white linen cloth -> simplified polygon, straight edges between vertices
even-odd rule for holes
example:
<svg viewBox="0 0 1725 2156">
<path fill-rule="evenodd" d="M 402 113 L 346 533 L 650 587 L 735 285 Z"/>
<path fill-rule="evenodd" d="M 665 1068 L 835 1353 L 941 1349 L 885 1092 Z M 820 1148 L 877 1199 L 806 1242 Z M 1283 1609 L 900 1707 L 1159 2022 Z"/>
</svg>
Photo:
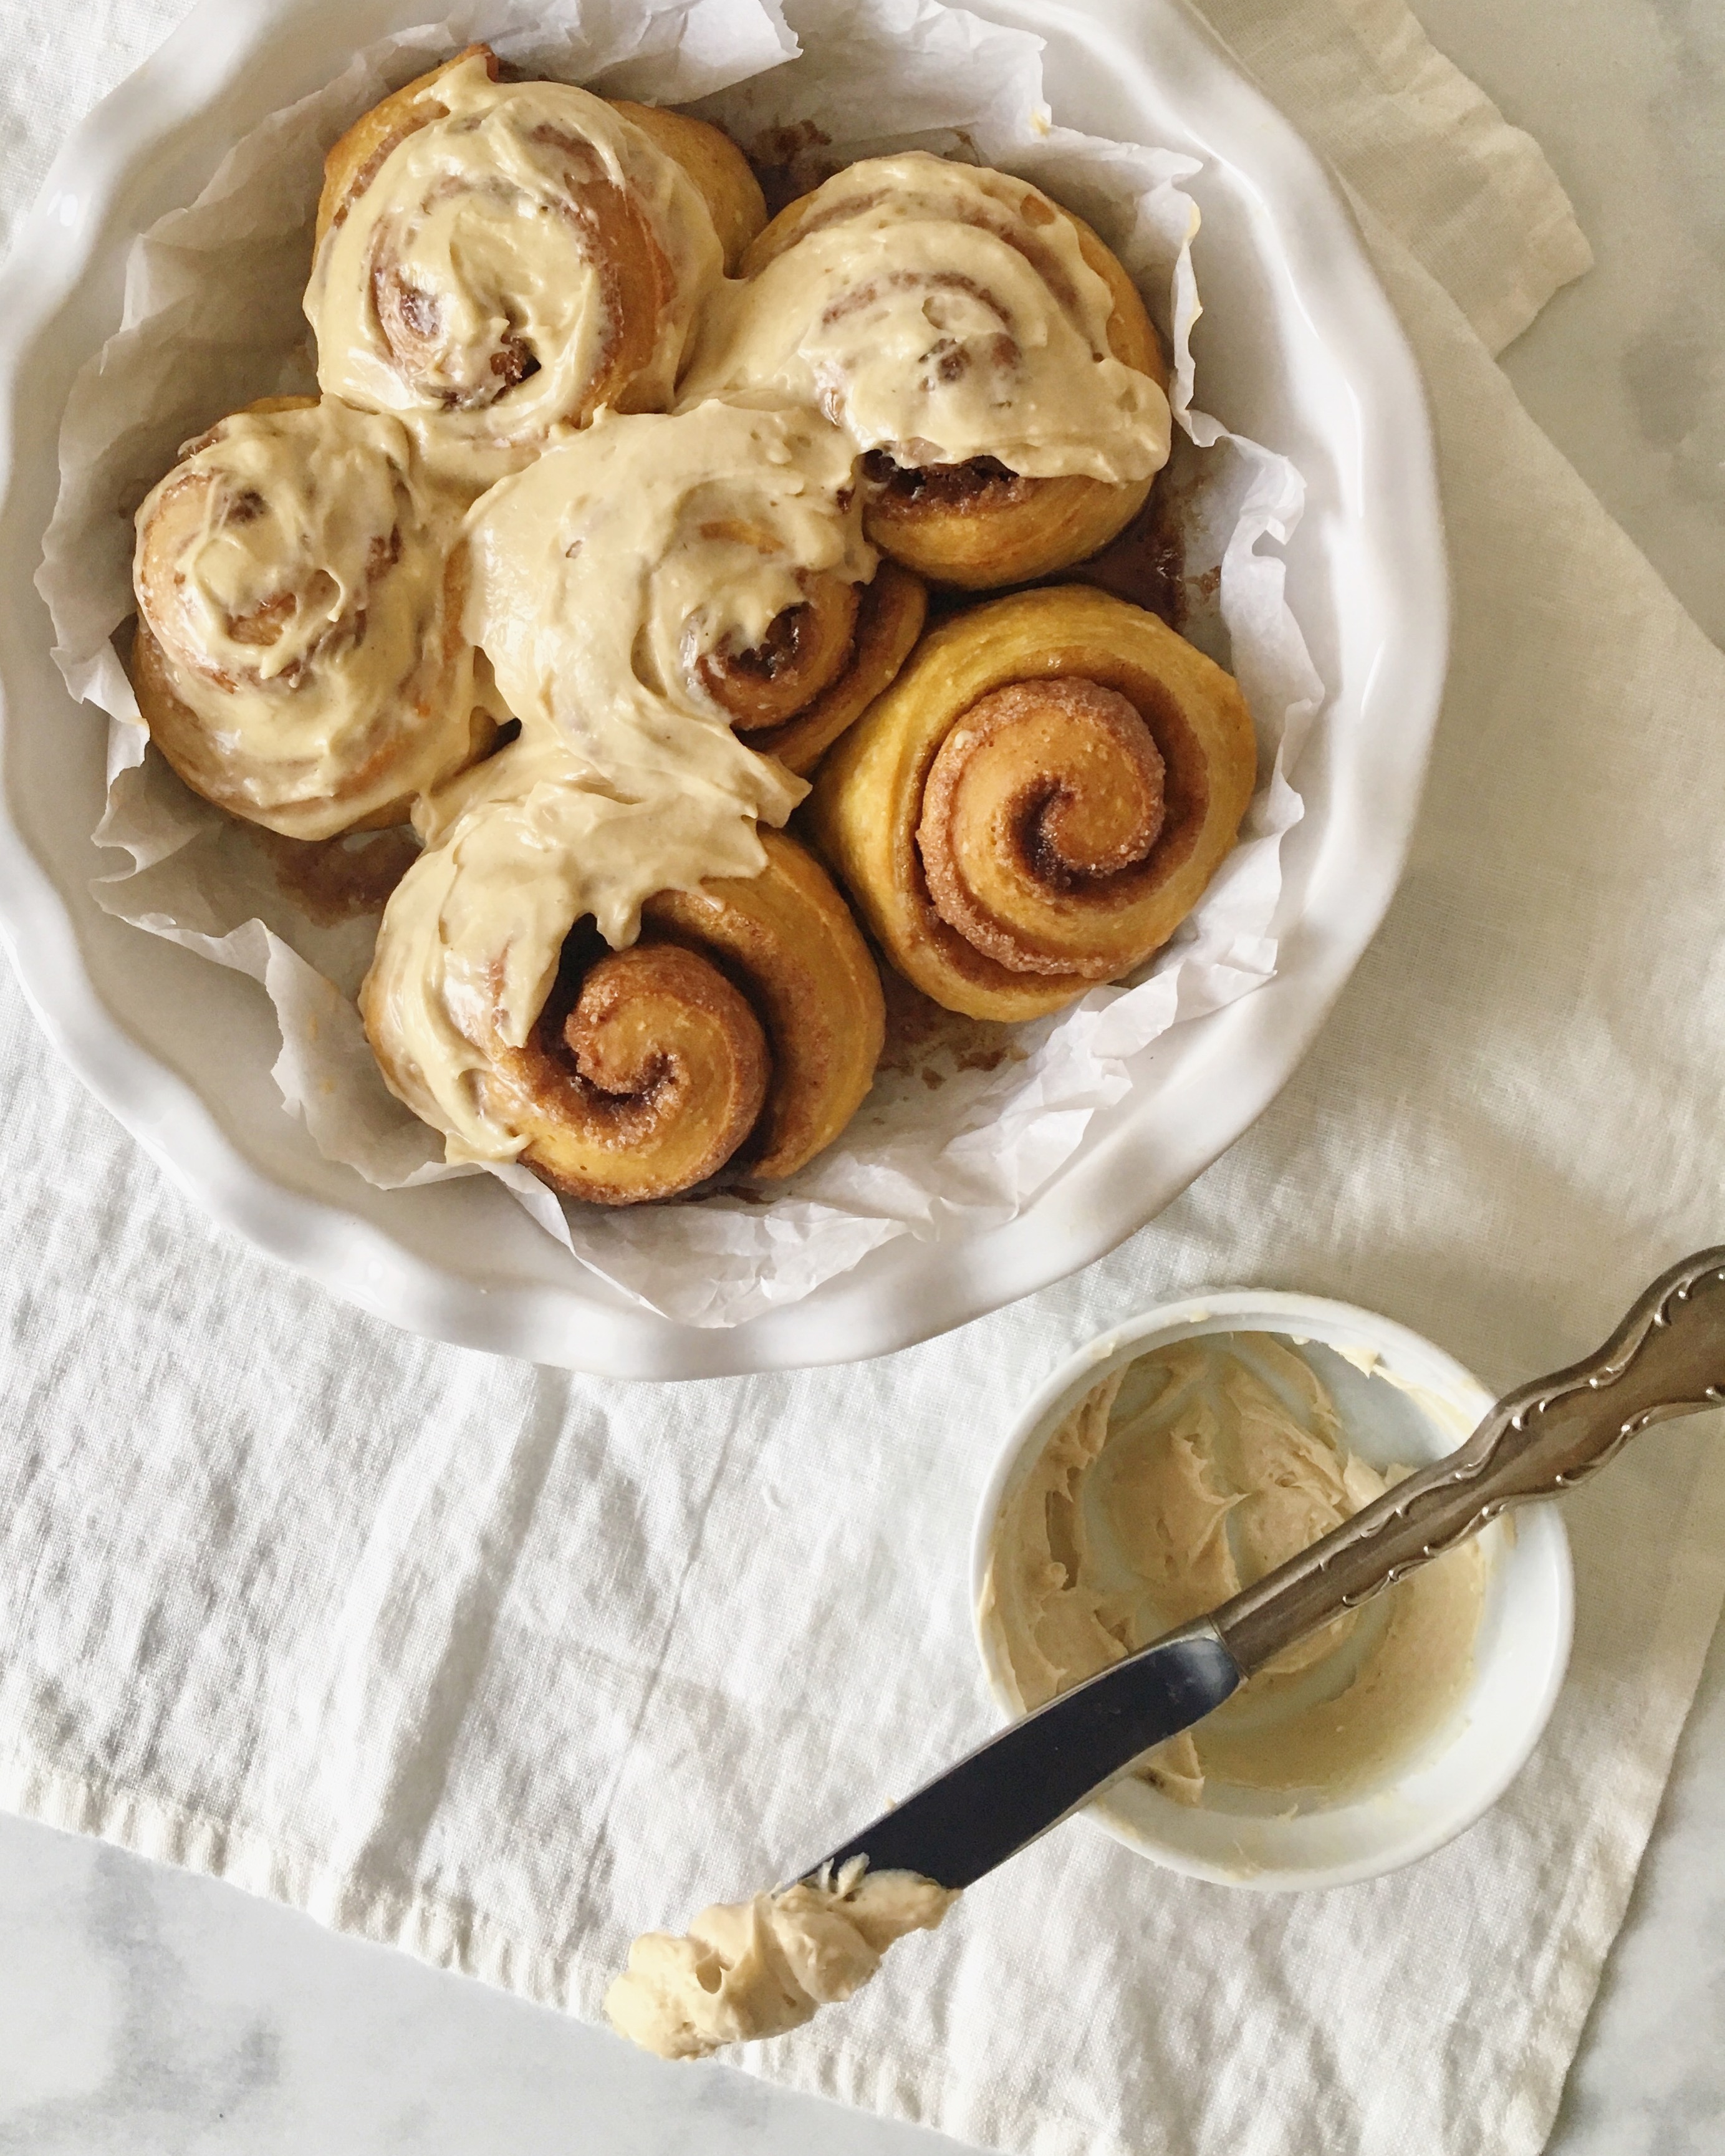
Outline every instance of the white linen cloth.
<svg viewBox="0 0 1725 2156">
<path fill-rule="evenodd" d="M 0 1466 L 0 1803 L 290 1900 L 327 1920 L 590 2015 L 632 1933 L 772 1880 L 977 1739 L 993 1722 L 970 1643 L 964 1558 L 974 1502 L 1007 1419 L 1073 1343 L 1157 1296 L 1204 1281 L 1264 1282 L 1351 1297 L 1404 1318 L 1503 1384 L 1591 1348 L 1646 1277 L 1722 1232 L 1717 1136 L 1725 664 L 1520 408 L 1491 355 L 1586 254 L 1540 155 L 1425 44 L 1399 0 L 1213 0 L 1211 17 L 1346 176 L 1432 389 L 1457 593 L 1453 671 L 1418 839 L 1402 894 L 1317 1046 L 1272 1111 L 1158 1222 L 1086 1275 L 941 1342 L 854 1369 L 650 1389 L 594 1382 L 429 1345 L 352 1312 L 210 1228 L 51 1060 L 8 983 L 0 996 L 0 1314 L 10 1424 Z M 1177 1880 L 1074 1824 L 970 1893 L 940 1933 L 897 1948 L 870 1995 L 738 2061 L 763 2074 L 1035 2156 L 1522 2155 L 1540 2145 L 1641 1850 L 1725 1586 L 1725 1502 L 1707 1424 L 1654 1433 L 1565 1507 L 1579 1563 L 1573 1673 L 1545 1743 L 1508 1796 L 1472 1833 L 1405 1875 L 1327 1895 L 1263 1898 Z M 53 139 L 117 70 L 104 33 L 142 51 L 178 14 L 173 0 L 75 8 L 51 64 L 6 0 L 23 65 L 0 86 L 6 215 L 15 218 Z"/>
</svg>

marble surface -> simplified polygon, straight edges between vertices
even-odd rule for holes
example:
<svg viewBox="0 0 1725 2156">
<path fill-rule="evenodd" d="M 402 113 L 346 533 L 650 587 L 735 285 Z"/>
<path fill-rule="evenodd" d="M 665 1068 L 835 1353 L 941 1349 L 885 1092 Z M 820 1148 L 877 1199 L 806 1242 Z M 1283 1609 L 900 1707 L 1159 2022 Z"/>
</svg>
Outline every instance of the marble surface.
<svg viewBox="0 0 1725 2156">
<path fill-rule="evenodd" d="M 1542 144 L 1569 194 L 1596 255 L 1593 272 L 1558 294 L 1503 361 L 1522 400 L 1715 641 L 1725 644 L 1725 10 L 1714 0 L 1525 0 L 1508 8 L 1488 0 L 1411 0 L 1433 40 Z"/>
<path fill-rule="evenodd" d="M 609 2036 L 350 1939 L 233 1890 L 14 1820 L 0 1821 L 0 2151 L 39 2156 L 318 2156 L 405 2150 L 453 2156 L 664 2156 L 698 2147 L 707 2155 L 914 2156 L 954 2143 L 760 2085 L 723 2066 L 665 2068 Z M 1599 266 L 1556 300 L 1505 362 L 1527 403 L 1715 639 L 1725 641 L 1725 13 L 1707 0 L 1414 0 L 1434 38 L 1546 146 L 1576 203 Z M 1725 1650 L 1716 1640 L 1651 1848 L 1568 2090 L 1551 2156 L 1697 2156 L 1717 2148 L 1725 2091 Z M 98 40 L 110 80 L 119 80 L 139 53 L 140 13 L 105 0 L 79 13 L 76 35 Z M 43 168 L 53 141 L 28 133 L 0 144 L 13 167 Z M 55 64 L 51 36 L 15 62 L 44 74 Z"/>
</svg>

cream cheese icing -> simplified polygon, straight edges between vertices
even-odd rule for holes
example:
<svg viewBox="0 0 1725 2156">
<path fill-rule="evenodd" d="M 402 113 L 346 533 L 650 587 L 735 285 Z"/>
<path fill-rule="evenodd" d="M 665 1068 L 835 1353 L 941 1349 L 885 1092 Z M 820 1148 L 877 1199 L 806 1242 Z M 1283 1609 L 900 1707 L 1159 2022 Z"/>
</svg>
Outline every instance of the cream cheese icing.
<svg viewBox="0 0 1725 2156">
<path fill-rule="evenodd" d="M 420 429 L 428 452 L 450 462 L 479 454 L 475 485 L 585 420 L 625 331 L 624 310 L 652 321 L 652 343 L 624 388 L 634 409 L 661 408 L 670 402 L 700 304 L 722 279 L 722 253 L 704 200 L 680 167 L 604 100 L 561 82 L 494 82 L 477 54 L 443 73 L 424 97 L 444 110 L 392 147 L 358 198 L 326 232 L 304 300 L 317 341 L 321 387 L 357 406 L 436 423 Z"/>
<path fill-rule="evenodd" d="M 557 732 L 540 723 L 435 798 L 418 821 L 433 839 L 389 896 L 361 1001 L 368 1034 L 390 1090 L 444 1137 L 449 1161 L 515 1159 L 528 1141 L 511 1121 L 507 1098 L 486 1085 L 493 1049 L 525 1045 L 553 984 L 563 942 L 575 922 L 591 915 L 615 947 L 634 942 L 642 900 L 660 890 L 692 890 L 707 877 L 757 875 L 766 862 L 753 817 L 717 795 L 665 785 L 607 788 Z"/>
<path fill-rule="evenodd" d="M 621 2033 L 663 2057 L 697 2059 L 729 2044 L 782 2035 L 809 2021 L 820 2006 L 847 1999 L 876 1974 L 887 1948 L 911 1931 L 937 1927 L 957 1895 L 918 1875 L 902 1871 L 870 1871 L 856 1859 L 831 1880 L 803 1881 L 778 1893 L 761 1893 L 745 1903 L 711 1907 L 696 1918 L 686 1937 L 649 1933 L 633 1943 L 625 1973 L 613 1982 L 605 1998 L 607 2015 Z"/>
<path fill-rule="evenodd" d="M 982 1614 L 1026 1711 L 1228 1599 L 1373 1502 L 1392 1481 L 1351 1450 L 1327 1391 L 1306 1359 L 1271 1335 L 1207 1336 L 1153 1351 L 1094 1388 L 1060 1424 L 1004 1507 L 995 1532 Z M 1390 1590 L 1286 1650 L 1199 1725 L 1146 1755 L 1137 1771 L 1176 1800 L 1197 1804 L 1220 1784 L 1323 1802 L 1370 1785 L 1415 1753 L 1455 1712 L 1468 1684 L 1485 1582 L 1482 1553 L 1470 1543 L 1425 1566 Z"/>
<path fill-rule="evenodd" d="M 363 997 L 367 1029 L 392 1090 L 444 1136 L 450 1160 L 515 1158 L 526 1142 L 485 1072 L 494 1045 L 524 1045 L 550 991 L 567 933 L 589 915 L 614 948 L 634 942 L 645 899 L 716 877 L 756 875 L 765 864 L 756 822 L 782 825 L 807 788 L 777 762 L 747 748 L 703 685 L 700 663 L 708 654 L 752 649 L 816 573 L 865 579 L 875 559 L 861 538 L 847 444 L 819 414 L 707 403 L 681 415 L 608 415 L 490 491 L 469 516 L 467 628 L 493 670 L 500 710 L 521 720 L 521 737 L 429 803 L 416 819 L 428 848 L 390 896 Z"/>
<path fill-rule="evenodd" d="M 326 400 L 317 405 L 240 412 L 214 427 L 151 491 L 137 511 L 134 577 L 141 613 L 164 653 L 173 690 L 220 747 L 234 803 L 300 836 L 321 836 L 433 784 L 459 764 L 470 744 L 471 654 L 459 633 L 459 595 L 449 588 L 450 505 L 424 481 L 408 434 L 396 420 Z"/>
<path fill-rule="evenodd" d="M 649 773 L 738 800 L 779 823 L 806 788 L 738 742 L 726 712 L 702 684 L 701 660 L 759 645 L 776 617 L 804 601 L 809 579 L 829 572 L 855 583 L 872 578 L 876 557 L 864 539 L 848 442 L 812 410 L 749 408 L 713 400 L 676 415 L 607 415 L 485 495 L 470 518 L 467 629 L 490 660 L 503 700 L 519 718 L 553 723 L 598 778 L 634 787 Z"/>
<path fill-rule="evenodd" d="M 1036 189 L 1001 173 L 910 151 L 851 165 L 820 187 L 792 243 L 750 280 L 715 288 L 682 390 L 685 401 L 727 391 L 761 392 L 819 408 L 864 452 L 886 449 L 902 465 L 954 464 L 987 455 L 1028 476 L 1081 475 L 1114 482 L 1142 481 L 1161 469 L 1169 453 L 1168 399 L 1156 382 L 1111 356 L 1107 336 L 1114 299 L 1106 280 L 1085 260 L 1076 227 Z"/>
</svg>

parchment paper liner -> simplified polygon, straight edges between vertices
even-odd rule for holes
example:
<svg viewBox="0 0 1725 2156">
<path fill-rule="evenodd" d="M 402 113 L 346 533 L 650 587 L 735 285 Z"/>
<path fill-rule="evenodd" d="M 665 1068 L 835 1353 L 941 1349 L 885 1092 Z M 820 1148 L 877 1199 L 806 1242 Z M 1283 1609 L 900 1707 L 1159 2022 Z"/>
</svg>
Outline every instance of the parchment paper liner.
<svg viewBox="0 0 1725 2156">
<path fill-rule="evenodd" d="M 1040 40 L 927 0 L 799 0 L 783 15 L 760 0 L 644 0 L 613 8 L 559 0 L 538 9 L 477 4 L 366 49 L 322 90 L 275 116 L 234 146 L 195 203 L 162 218 L 133 243 L 121 327 L 72 386 L 61 435 L 61 490 L 37 581 L 54 619 L 56 659 L 72 692 L 110 713 L 109 798 L 95 839 L 131 862 L 94 887 L 106 911 L 259 980 L 274 1004 L 284 1045 L 273 1070 L 287 1111 L 302 1117 L 320 1150 L 385 1188 L 492 1172 L 579 1262 L 674 1320 L 725 1326 L 799 1299 L 898 1234 L 952 1241 L 1010 1220 L 1075 1152 L 1092 1113 L 1130 1090 L 1136 1061 L 1164 1031 L 1245 995 L 1273 973 L 1281 838 L 1302 812 L 1288 773 L 1324 694 L 1284 595 L 1282 562 L 1256 544 L 1288 537 L 1301 515 L 1304 484 L 1291 465 L 1194 408 L 1189 333 L 1199 310 L 1190 250 L 1198 212 L 1179 183 L 1199 169 L 1189 157 L 1091 138 L 1055 126 L 1042 99 Z M 840 1142 L 787 1183 L 620 1213 L 560 1202 L 525 1169 L 444 1166 L 440 1140 L 388 1094 L 366 1045 L 352 998 L 367 963 L 377 916 L 306 906 L 273 846 L 189 793 L 148 743 L 111 638 L 131 613 L 131 512 L 187 439 L 254 397 L 315 388 L 301 298 L 324 151 L 377 98 L 477 36 L 520 67 L 616 94 L 696 107 L 805 183 L 856 157 L 909 146 L 971 157 L 1025 176 L 1091 221 L 1123 257 L 1175 354 L 1176 457 L 1159 485 L 1178 506 L 1189 606 L 1184 632 L 1239 675 L 1259 731 L 1260 781 L 1236 849 L 1178 938 L 1129 984 L 1095 988 L 1066 1012 L 985 1041 L 960 1024 L 901 1032 L 872 1093 Z"/>
</svg>

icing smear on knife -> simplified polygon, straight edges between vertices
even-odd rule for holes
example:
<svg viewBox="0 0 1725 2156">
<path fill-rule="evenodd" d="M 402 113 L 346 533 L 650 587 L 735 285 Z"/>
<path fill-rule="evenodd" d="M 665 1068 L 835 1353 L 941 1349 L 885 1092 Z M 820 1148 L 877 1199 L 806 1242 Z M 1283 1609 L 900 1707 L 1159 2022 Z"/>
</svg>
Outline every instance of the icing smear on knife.
<svg viewBox="0 0 1725 2156">
<path fill-rule="evenodd" d="M 738 1904 L 711 1907 L 695 1919 L 685 1937 L 650 1932 L 633 1943 L 626 1972 L 614 1981 L 606 1995 L 605 2011 L 616 2029 L 643 2047 L 667 2058 L 703 2058 L 726 2045 L 782 2035 L 808 2022 L 821 2006 L 845 2000 L 874 1977 L 888 1948 L 911 1931 L 937 1928 L 957 1894 L 911 1871 L 869 1871 L 860 1856 L 837 1871 Z"/>
</svg>

